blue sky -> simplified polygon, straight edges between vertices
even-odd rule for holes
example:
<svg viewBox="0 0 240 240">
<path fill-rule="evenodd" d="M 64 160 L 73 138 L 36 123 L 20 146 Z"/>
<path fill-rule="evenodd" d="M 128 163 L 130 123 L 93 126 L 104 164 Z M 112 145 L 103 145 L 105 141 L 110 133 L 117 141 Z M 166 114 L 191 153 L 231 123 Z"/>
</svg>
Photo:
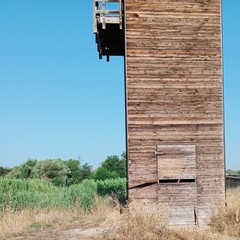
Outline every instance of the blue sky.
<svg viewBox="0 0 240 240">
<path fill-rule="evenodd" d="M 112 57 L 109 63 L 98 59 L 92 25 L 92 1 L 72 0 L 0 0 L 0 166 L 6 166 L 10 167 L 21 164 L 29 158 L 41 160 L 50 158 L 75 159 L 80 159 L 82 163 L 87 162 L 95 167 L 109 155 L 114 154 L 120 155 L 125 149 L 124 86 L 123 57 Z M 240 100 L 238 89 L 240 89 L 240 68 L 239 64 L 240 48 L 240 34 L 238 30 L 240 25 L 240 18 L 238 12 L 240 8 L 240 1 L 236 0 L 229 1 L 223 0 L 223 20 L 225 100 L 226 140 L 227 168 L 240 169 L 240 114 L 239 110 Z"/>
</svg>

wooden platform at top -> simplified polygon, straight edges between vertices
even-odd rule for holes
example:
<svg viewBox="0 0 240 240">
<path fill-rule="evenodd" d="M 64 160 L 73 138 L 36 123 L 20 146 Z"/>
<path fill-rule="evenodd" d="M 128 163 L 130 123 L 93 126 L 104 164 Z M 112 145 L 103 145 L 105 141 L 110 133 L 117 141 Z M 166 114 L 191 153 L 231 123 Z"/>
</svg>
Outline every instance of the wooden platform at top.
<svg viewBox="0 0 240 240">
<path fill-rule="evenodd" d="M 125 52 L 124 38 L 123 15 L 123 7 L 122 0 L 94 0 L 94 32 L 96 35 L 96 42 L 98 47 L 99 57 L 106 56 L 108 61 L 110 56 L 124 56 Z M 107 9 L 107 3 L 113 3 L 118 3 L 118 9 L 111 9 Z M 98 3 L 101 2 L 101 5 Z"/>
</svg>

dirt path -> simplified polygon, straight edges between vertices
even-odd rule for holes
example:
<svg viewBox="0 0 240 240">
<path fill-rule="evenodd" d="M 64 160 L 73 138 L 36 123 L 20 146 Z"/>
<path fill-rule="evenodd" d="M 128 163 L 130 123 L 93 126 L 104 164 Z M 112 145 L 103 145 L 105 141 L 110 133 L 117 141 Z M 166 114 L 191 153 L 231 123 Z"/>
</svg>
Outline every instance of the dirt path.
<svg viewBox="0 0 240 240">
<path fill-rule="evenodd" d="M 100 227 L 87 228 L 83 228 L 77 227 L 79 228 L 73 227 L 75 228 L 65 229 L 58 228 L 50 229 L 42 229 L 36 230 L 30 233 L 27 233 L 23 235 L 14 237 L 0 238 L 0 240 L 90 240 L 97 239 L 93 237 L 109 232 L 109 229 Z M 216 235 L 216 240 L 218 239 L 225 240 L 240 240 L 239 238 L 232 238 L 230 237 L 222 238 L 222 236 Z"/>
<path fill-rule="evenodd" d="M 80 228 L 62 229 L 58 228 L 54 229 L 42 229 L 36 230 L 30 233 L 15 237 L 1 238 L 1 240 L 88 240 L 93 239 L 94 236 L 99 235 L 103 233 L 108 231 L 108 229 L 100 227 L 95 227 L 93 228 Z"/>
</svg>

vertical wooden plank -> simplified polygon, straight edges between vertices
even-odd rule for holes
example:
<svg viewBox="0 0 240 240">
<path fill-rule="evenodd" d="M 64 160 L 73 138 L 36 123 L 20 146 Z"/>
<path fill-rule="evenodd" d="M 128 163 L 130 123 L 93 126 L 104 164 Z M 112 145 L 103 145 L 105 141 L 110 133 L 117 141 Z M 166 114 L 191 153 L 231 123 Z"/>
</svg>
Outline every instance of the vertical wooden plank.
<svg viewBox="0 0 240 240">
<path fill-rule="evenodd" d="M 93 25 L 94 33 L 97 33 L 97 19 L 95 18 L 97 18 L 96 14 L 98 2 L 95 1 L 97 0 L 93 0 Z"/>
<path fill-rule="evenodd" d="M 159 179 L 192 179 L 196 180 L 196 146 L 187 144 L 185 145 L 176 145 L 170 144 L 168 145 L 157 145 L 158 168 L 158 173 Z"/>
<path fill-rule="evenodd" d="M 192 144 L 180 144 L 176 145 L 172 144 L 166 145 L 157 145 L 158 174 L 159 178 L 159 183 L 158 202 L 162 204 L 167 203 L 169 208 L 169 217 L 168 215 L 170 225 L 193 225 L 197 224 L 196 218 L 197 214 L 197 202 L 196 177 L 196 146 Z"/>
<path fill-rule="evenodd" d="M 197 195 L 196 184 L 194 183 L 186 183 L 188 184 L 182 183 L 177 183 L 175 184 L 159 184 L 158 198 L 158 202 L 163 204 L 167 204 L 168 208 L 168 220 L 170 225 L 195 225 L 197 224 L 195 215 L 197 207 Z"/>
<path fill-rule="evenodd" d="M 123 5 L 122 0 L 119 0 L 119 28 L 122 29 L 123 29 L 123 8 L 122 10 Z"/>
<path fill-rule="evenodd" d="M 106 29 L 106 4 L 105 0 L 102 0 L 102 28 L 105 29 Z"/>
</svg>

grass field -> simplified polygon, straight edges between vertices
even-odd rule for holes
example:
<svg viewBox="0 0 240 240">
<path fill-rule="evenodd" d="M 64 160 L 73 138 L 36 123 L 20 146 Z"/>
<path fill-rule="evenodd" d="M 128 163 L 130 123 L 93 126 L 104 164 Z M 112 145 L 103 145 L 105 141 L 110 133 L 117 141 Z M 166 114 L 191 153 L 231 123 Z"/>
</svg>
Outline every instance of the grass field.
<svg viewBox="0 0 240 240">
<path fill-rule="evenodd" d="M 124 200 L 126 193 L 125 189 L 126 183 L 125 179 L 117 179 L 101 181 L 85 180 L 80 184 L 72 185 L 69 187 L 56 187 L 48 181 L 45 181 L 37 179 L 30 179 L 26 180 L 16 179 L 0 178 L 0 212 L 4 212 L 6 210 L 17 211 L 29 208 L 39 209 L 52 208 L 82 208 L 86 212 L 90 210 L 94 206 L 95 202 L 94 200 L 96 195 L 103 196 L 110 195 L 119 199 L 120 200 Z"/>
<path fill-rule="evenodd" d="M 110 230 L 102 234 L 95 236 L 94 239 L 137 240 L 159 239 L 162 240 L 196 240 L 227 239 L 226 236 L 233 237 L 240 240 L 240 188 L 227 190 L 227 208 L 217 209 L 216 213 L 208 227 L 203 229 L 196 228 L 188 229 L 174 229 L 168 227 L 164 218 L 165 212 L 164 208 L 157 210 L 154 206 L 146 207 L 133 206 L 130 211 L 125 207 L 121 215 L 119 201 L 112 198 L 116 197 L 122 200 L 125 196 L 125 179 L 120 179 L 94 182 L 93 180 L 87 180 L 78 185 L 74 185 L 68 188 L 58 188 L 46 181 L 34 180 L 20 180 L 0 179 L 0 237 L 6 237 L 6 239 L 17 234 L 23 235 L 28 233 L 37 229 L 45 229 L 75 227 L 103 227 Z"/>
</svg>

